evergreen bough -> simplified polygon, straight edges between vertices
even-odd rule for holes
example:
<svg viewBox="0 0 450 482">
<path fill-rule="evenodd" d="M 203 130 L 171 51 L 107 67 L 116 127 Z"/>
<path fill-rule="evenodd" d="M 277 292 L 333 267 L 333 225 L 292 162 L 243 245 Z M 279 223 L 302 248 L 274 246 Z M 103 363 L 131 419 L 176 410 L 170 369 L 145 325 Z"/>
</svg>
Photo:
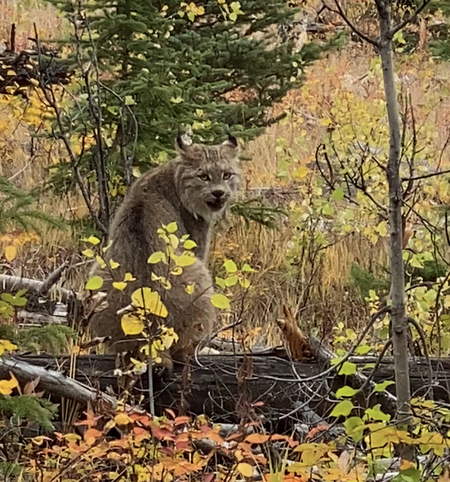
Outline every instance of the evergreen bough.
<svg viewBox="0 0 450 482">
<path fill-rule="evenodd" d="M 334 41 L 320 45 L 311 42 L 298 51 L 294 40 L 277 41 L 277 26 L 293 19 L 298 10 L 287 6 L 286 0 L 209 0 L 183 3 L 178 0 L 157 1 L 141 0 L 48 0 L 63 11 L 72 24 L 75 34 L 68 42 L 74 52 L 72 57 L 83 96 L 77 102 L 76 112 L 64 120 L 66 129 L 84 134 L 94 132 L 95 144 L 85 150 L 76 166 L 87 186 L 92 188 L 92 182 L 108 183 L 109 197 L 124 193 L 118 187 L 131 183 L 131 165 L 145 169 L 167 159 L 172 153 L 174 140 L 181 130 L 191 130 L 196 140 L 207 143 L 221 142 L 229 128 L 234 135 L 247 140 L 257 137 L 266 127 L 280 119 L 271 113 L 271 107 L 282 100 L 288 91 L 301 85 L 305 67 L 317 59 L 323 51 L 335 45 Z M 61 163 L 53 184 L 65 188 L 75 185 L 71 163 Z M 98 130 L 110 133 L 110 142 L 99 141 Z M 106 168 L 106 181 L 99 179 L 99 163 Z M 100 219 L 107 225 L 107 216 L 100 212 Z M 103 193 L 97 196 L 105 206 Z"/>
</svg>

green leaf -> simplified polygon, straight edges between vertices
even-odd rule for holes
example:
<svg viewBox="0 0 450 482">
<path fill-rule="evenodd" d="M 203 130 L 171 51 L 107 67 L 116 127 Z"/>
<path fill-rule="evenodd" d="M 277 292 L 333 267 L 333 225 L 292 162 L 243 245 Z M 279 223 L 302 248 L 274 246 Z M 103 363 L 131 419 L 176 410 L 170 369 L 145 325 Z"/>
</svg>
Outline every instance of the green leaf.
<svg viewBox="0 0 450 482">
<path fill-rule="evenodd" d="M 86 284 L 85 289 L 90 290 L 96 290 L 100 289 L 103 285 L 103 279 L 99 276 L 93 276 Z"/>
<path fill-rule="evenodd" d="M 335 201 L 340 201 L 344 199 L 344 192 L 341 188 L 337 188 L 333 191 L 332 195 L 333 199 L 337 200 Z"/>
<path fill-rule="evenodd" d="M 250 280 L 244 278 L 240 278 L 239 281 L 240 285 L 245 289 L 248 289 L 250 286 L 251 285 Z"/>
<path fill-rule="evenodd" d="M 408 467 L 407 469 L 403 470 L 401 470 L 399 474 L 394 478 L 393 477 L 392 482 L 419 482 L 422 480 L 421 473 L 422 475 L 421 470 L 414 467 Z M 441 479 L 439 480 L 445 480 L 445 478 Z"/>
<path fill-rule="evenodd" d="M 365 355 L 371 351 L 372 349 L 373 348 L 367 345 L 361 345 L 356 348 L 355 352 L 360 355 Z"/>
<path fill-rule="evenodd" d="M 349 415 L 354 407 L 353 403 L 349 400 L 344 400 L 336 405 L 330 415 L 330 416 L 337 417 L 343 416 L 346 417 Z"/>
<path fill-rule="evenodd" d="M 363 439 L 363 432 L 365 424 L 360 417 L 350 417 L 345 420 L 344 425 L 347 435 L 353 439 L 353 441 L 358 442 Z"/>
<path fill-rule="evenodd" d="M 16 295 L 13 300 L 12 305 L 18 307 L 22 307 L 26 305 L 27 303 L 27 298 L 21 297 Z"/>
<path fill-rule="evenodd" d="M 334 212 L 334 210 L 330 203 L 328 203 L 324 205 L 322 209 L 322 213 L 325 215 L 332 215 Z"/>
<path fill-rule="evenodd" d="M 186 240 L 183 245 L 185 249 L 190 250 L 198 246 L 197 245 L 194 240 Z"/>
<path fill-rule="evenodd" d="M 154 253 L 148 258 L 148 263 L 151 264 L 156 264 L 160 262 L 162 262 L 165 264 L 167 264 L 166 254 L 161 251 L 159 251 Z"/>
<path fill-rule="evenodd" d="M 231 260 L 227 260 L 224 264 L 224 266 L 227 272 L 230 273 L 236 273 L 237 271 L 237 267 L 234 261 Z"/>
<path fill-rule="evenodd" d="M 242 272 L 255 272 L 256 270 L 252 268 L 246 263 L 245 262 L 241 269 Z"/>
<path fill-rule="evenodd" d="M 134 105 L 136 103 L 132 96 L 131 95 L 127 95 L 125 98 L 125 105 L 127 106 Z"/>
<path fill-rule="evenodd" d="M 234 22 L 235 21 L 237 20 L 237 13 L 233 12 L 232 11 L 229 15 L 229 19 Z"/>
<path fill-rule="evenodd" d="M 173 222 L 169 224 L 165 228 L 167 232 L 173 234 L 171 233 L 175 233 L 178 229 L 177 223 L 175 222 Z"/>
<path fill-rule="evenodd" d="M 349 397 L 353 397 L 357 392 L 358 394 L 358 390 L 353 389 L 353 388 L 348 386 L 344 386 L 344 387 L 339 388 L 336 393 L 336 397 L 340 399 L 340 398 Z"/>
<path fill-rule="evenodd" d="M 353 363 L 349 362 L 345 362 L 339 371 L 339 375 L 352 375 L 356 373 L 357 371 L 357 365 Z"/>
<path fill-rule="evenodd" d="M 395 383 L 396 382 L 387 380 L 385 381 L 384 381 L 375 385 L 374 392 L 384 392 L 388 386 L 395 384 Z"/>
<path fill-rule="evenodd" d="M 225 283 L 227 287 L 231 287 L 236 285 L 238 281 L 238 277 L 237 275 L 233 275 L 233 276 L 228 277 L 225 279 Z"/>
<path fill-rule="evenodd" d="M 376 404 L 373 408 L 369 408 L 365 410 L 365 418 L 374 420 L 375 421 L 389 421 L 391 418 L 391 416 L 382 412 L 380 404 Z"/>
<path fill-rule="evenodd" d="M 213 305 L 214 306 L 219 309 L 230 309 L 231 307 L 230 301 L 226 295 L 220 294 L 217 293 L 213 295 L 212 294 L 211 301 Z"/>
<path fill-rule="evenodd" d="M 216 277 L 215 280 L 216 284 L 223 289 L 227 288 L 226 287 L 226 283 L 224 279 L 219 277 Z"/>
</svg>

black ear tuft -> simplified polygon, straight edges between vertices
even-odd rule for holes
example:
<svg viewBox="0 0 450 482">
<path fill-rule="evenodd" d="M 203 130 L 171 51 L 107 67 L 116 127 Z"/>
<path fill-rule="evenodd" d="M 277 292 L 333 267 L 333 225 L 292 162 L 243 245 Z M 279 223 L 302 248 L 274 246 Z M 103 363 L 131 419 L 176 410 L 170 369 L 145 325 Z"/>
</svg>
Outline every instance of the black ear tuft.
<svg viewBox="0 0 450 482">
<path fill-rule="evenodd" d="M 177 136 L 176 140 L 176 144 L 179 149 L 184 149 L 185 145 L 182 138 L 182 136 L 181 134 Z"/>
<path fill-rule="evenodd" d="M 229 133 L 228 135 L 228 139 L 222 144 L 232 148 L 237 149 L 238 147 L 238 143 L 237 138 L 233 136 Z"/>
<path fill-rule="evenodd" d="M 231 145 L 236 148 L 238 147 L 238 143 L 237 138 L 233 136 L 230 134 L 228 134 L 228 143 Z"/>
</svg>

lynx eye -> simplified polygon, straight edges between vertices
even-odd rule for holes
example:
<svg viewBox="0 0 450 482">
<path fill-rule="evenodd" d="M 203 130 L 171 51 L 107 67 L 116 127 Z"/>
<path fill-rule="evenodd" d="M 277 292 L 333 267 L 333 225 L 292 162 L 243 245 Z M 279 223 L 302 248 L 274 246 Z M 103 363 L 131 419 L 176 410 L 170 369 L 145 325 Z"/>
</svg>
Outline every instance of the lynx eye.
<svg viewBox="0 0 450 482">
<path fill-rule="evenodd" d="M 234 174 L 229 172 L 225 172 L 224 174 L 223 172 L 223 180 L 228 180 L 232 178 Z"/>
<path fill-rule="evenodd" d="M 198 176 L 200 180 L 204 181 L 205 182 L 210 180 L 210 176 L 208 174 L 204 173 Z"/>
</svg>

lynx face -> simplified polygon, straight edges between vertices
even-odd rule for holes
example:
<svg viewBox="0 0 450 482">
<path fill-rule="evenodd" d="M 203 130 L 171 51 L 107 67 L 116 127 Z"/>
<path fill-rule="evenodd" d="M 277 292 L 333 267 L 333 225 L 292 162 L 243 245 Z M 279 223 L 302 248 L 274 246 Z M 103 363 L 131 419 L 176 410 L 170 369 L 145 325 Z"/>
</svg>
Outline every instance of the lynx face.
<svg viewBox="0 0 450 482">
<path fill-rule="evenodd" d="M 214 146 L 206 146 L 198 144 L 187 146 L 180 140 L 177 141 L 180 160 L 176 172 L 178 194 L 183 204 L 193 215 L 201 217 L 206 220 L 210 220 L 216 215 L 222 212 L 239 187 L 238 148 L 236 139 L 231 138 L 223 144 Z"/>
</svg>

